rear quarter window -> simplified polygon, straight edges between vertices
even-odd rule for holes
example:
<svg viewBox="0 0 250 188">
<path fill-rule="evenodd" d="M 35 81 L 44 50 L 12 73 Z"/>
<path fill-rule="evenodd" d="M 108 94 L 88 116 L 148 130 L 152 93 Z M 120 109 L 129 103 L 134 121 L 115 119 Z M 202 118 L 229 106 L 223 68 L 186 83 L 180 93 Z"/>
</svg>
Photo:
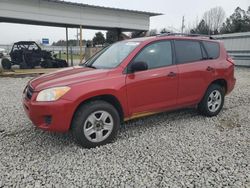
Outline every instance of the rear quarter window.
<svg viewBox="0 0 250 188">
<path fill-rule="evenodd" d="M 216 42 L 202 41 L 204 42 L 202 42 L 208 54 L 208 58 L 211 59 L 217 59 L 219 57 L 220 53 L 220 48 L 218 43 Z"/>
</svg>

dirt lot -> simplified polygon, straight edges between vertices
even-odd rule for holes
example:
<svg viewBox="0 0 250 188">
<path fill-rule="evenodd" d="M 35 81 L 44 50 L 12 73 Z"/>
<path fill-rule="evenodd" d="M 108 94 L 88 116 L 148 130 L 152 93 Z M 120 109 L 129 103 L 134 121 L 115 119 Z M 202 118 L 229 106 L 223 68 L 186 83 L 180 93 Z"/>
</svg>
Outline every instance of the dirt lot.
<svg viewBox="0 0 250 188">
<path fill-rule="evenodd" d="M 0 78 L 0 187 L 124 187 L 250 187 L 250 69 L 244 68 L 236 68 L 237 85 L 235 89 L 226 99 L 223 111 L 216 117 L 210 118 L 202 117 L 193 109 L 187 109 L 174 112 L 170 112 L 128 122 L 120 132 L 117 139 L 114 143 L 98 148 L 87 150 L 76 145 L 70 134 L 60 134 L 44 132 L 35 128 L 24 114 L 21 103 L 22 91 L 29 78 Z"/>
</svg>

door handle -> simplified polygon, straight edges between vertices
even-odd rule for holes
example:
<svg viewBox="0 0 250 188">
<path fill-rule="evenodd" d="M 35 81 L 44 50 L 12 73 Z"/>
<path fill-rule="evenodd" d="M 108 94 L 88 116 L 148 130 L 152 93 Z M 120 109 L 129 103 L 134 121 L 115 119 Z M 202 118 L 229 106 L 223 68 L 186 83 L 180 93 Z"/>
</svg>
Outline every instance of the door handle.
<svg viewBox="0 0 250 188">
<path fill-rule="evenodd" d="M 176 75 L 176 73 L 172 72 L 171 72 L 166 76 L 171 77 L 175 77 Z"/>
<path fill-rule="evenodd" d="M 213 68 L 209 66 L 208 66 L 206 70 L 209 71 L 214 71 L 214 68 Z"/>
</svg>

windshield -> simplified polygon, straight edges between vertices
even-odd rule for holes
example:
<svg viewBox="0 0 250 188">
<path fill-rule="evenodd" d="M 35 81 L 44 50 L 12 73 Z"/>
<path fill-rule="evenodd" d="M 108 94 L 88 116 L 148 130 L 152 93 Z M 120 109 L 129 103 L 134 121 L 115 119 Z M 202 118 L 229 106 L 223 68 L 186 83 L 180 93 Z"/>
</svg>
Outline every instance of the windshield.
<svg viewBox="0 0 250 188">
<path fill-rule="evenodd" d="M 130 42 L 122 41 L 124 42 L 119 42 L 112 45 L 104 49 L 91 58 L 86 62 L 85 66 L 89 67 L 98 68 L 109 69 L 117 67 L 140 43 L 138 42 Z"/>
</svg>

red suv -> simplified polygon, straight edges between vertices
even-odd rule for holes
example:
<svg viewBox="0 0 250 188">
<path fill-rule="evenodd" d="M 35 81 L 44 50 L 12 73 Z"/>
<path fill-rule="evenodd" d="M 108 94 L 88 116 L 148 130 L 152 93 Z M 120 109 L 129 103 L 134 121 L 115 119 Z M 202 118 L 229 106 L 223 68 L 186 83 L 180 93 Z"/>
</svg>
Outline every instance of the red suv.
<svg viewBox="0 0 250 188">
<path fill-rule="evenodd" d="M 23 103 L 25 111 L 34 124 L 38 127 L 45 130 L 60 132 L 72 131 L 77 141 L 83 146 L 89 148 L 105 144 L 111 141 L 115 136 L 122 122 L 132 119 L 165 111 L 187 107 L 196 107 L 200 113 L 206 116 L 216 116 L 221 110 L 224 103 L 224 96 L 233 90 L 236 80 L 234 77 L 234 64 L 232 60 L 228 55 L 222 43 L 211 38 L 170 35 L 160 35 L 153 37 L 141 38 L 118 42 L 105 48 L 82 65 L 65 69 L 38 77 L 30 81 L 24 91 Z"/>
</svg>

